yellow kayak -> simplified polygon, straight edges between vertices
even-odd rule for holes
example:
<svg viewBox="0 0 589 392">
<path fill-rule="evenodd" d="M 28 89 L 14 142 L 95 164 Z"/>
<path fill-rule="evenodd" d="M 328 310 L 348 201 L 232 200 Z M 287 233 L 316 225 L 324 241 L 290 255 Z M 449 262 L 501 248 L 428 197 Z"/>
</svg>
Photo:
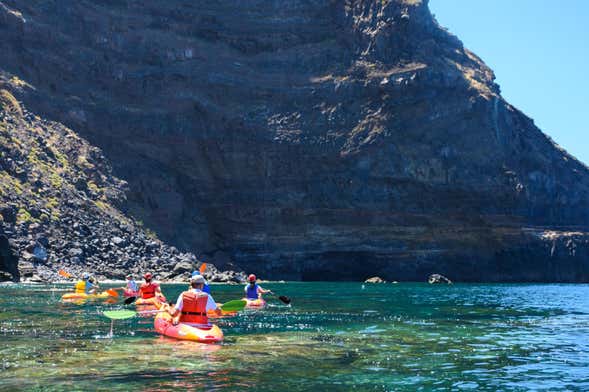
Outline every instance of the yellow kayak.
<svg viewBox="0 0 589 392">
<path fill-rule="evenodd" d="M 111 295 L 105 291 L 98 294 L 75 293 L 67 293 L 62 295 L 61 300 L 64 301 L 81 301 L 99 299 L 105 299 L 111 297 Z"/>
</svg>

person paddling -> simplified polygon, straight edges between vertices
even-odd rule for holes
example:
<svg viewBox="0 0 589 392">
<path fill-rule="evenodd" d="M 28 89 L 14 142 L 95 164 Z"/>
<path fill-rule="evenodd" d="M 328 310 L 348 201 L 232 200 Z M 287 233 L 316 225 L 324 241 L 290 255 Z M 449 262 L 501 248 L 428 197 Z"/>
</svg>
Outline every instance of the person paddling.
<svg viewBox="0 0 589 392">
<path fill-rule="evenodd" d="M 248 275 L 248 283 L 244 289 L 246 296 L 245 298 L 248 300 L 262 299 L 262 294 L 270 293 L 273 294 L 271 290 L 266 290 L 257 284 L 256 283 L 257 277 L 253 274 Z"/>
<path fill-rule="evenodd" d="M 121 288 L 124 290 L 124 295 L 128 297 L 136 297 L 139 293 L 139 287 L 136 281 L 134 280 L 133 275 L 129 274 L 126 277 L 127 282 L 126 286 Z"/>
<path fill-rule="evenodd" d="M 211 290 L 209 284 L 208 286 L 208 282 L 204 278 L 203 276 L 204 282 L 204 283 L 202 291 L 208 294 L 211 294 Z M 192 272 L 191 277 L 194 278 L 197 276 L 202 276 L 200 272 L 201 271 L 196 270 Z"/>
<path fill-rule="evenodd" d="M 190 279 L 191 290 L 185 291 L 179 296 L 175 306 L 167 308 L 168 313 L 174 317 L 172 323 L 176 326 L 179 322 L 195 325 L 208 325 L 207 311 L 215 311 L 216 315 L 220 316 L 222 312 L 217 306 L 212 296 L 203 291 L 205 280 L 202 275 L 196 275 Z"/>
<path fill-rule="evenodd" d="M 139 292 L 143 300 L 149 300 L 151 299 L 154 304 L 159 308 L 161 305 L 160 298 L 162 298 L 165 302 L 165 298 L 161 290 L 160 285 L 152 281 L 152 275 L 149 271 L 143 275 L 145 281 L 146 282 L 142 283 L 139 289 Z"/>
<path fill-rule="evenodd" d="M 97 284 L 94 284 L 92 279 L 89 274 L 90 273 L 85 272 L 80 280 L 76 282 L 75 287 L 75 293 L 80 294 L 95 294 L 97 290 L 98 286 Z"/>
</svg>

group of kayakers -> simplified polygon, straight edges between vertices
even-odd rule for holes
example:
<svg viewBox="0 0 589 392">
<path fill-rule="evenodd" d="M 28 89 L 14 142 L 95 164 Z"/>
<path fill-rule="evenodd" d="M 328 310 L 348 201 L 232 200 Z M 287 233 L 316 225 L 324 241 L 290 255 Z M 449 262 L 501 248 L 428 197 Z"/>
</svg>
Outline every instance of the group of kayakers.
<svg viewBox="0 0 589 392">
<path fill-rule="evenodd" d="M 149 271 L 143 275 L 144 282 L 139 285 L 131 274 L 126 276 L 127 285 L 119 289 L 123 289 L 126 297 L 137 297 L 136 304 L 141 305 L 152 305 L 157 309 L 168 312 L 173 317 L 172 324 L 184 323 L 198 325 L 208 324 L 207 311 L 220 316 L 221 312 L 211 294 L 211 288 L 199 271 L 194 271 L 189 281 L 189 289 L 181 293 L 174 305 L 168 305 L 159 285 L 153 280 L 153 276 Z M 251 273 L 248 277 L 248 282 L 244 289 L 246 301 L 263 301 L 262 295 L 272 292 L 263 288 L 257 284 L 257 277 Z M 97 283 L 88 273 L 84 273 L 81 278 L 75 285 L 76 293 L 95 294 L 98 287 Z"/>
</svg>

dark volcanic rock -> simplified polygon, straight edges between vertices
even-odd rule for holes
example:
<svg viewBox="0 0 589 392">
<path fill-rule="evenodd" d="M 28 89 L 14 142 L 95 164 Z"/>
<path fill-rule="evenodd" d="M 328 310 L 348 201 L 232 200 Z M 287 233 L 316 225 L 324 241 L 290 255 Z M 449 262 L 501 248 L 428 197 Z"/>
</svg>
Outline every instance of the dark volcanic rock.
<svg viewBox="0 0 589 392">
<path fill-rule="evenodd" d="M 192 265 L 190 263 L 186 262 L 182 261 L 184 262 L 180 262 L 176 263 L 173 269 L 173 272 L 178 275 L 187 272 L 191 272 L 193 269 Z"/>
<path fill-rule="evenodd" d="M 103 278 L 123 278 L 129 270 L 135 272 L 147 269 L 166 271 L 173 267 L 156 261 L 170 256 L 196 263 L 196 256 L 189 254 L 180 254 L 178 250 L 152 238 L 117 207 L 124 199 L 125 183 L 112 175 L 108 164 L 98 149 L 93 147 L 60 124 L 44 121 L 29 114 L 9 91 L 0 87 L 0 166 L 11 167 L 9 163 L 17 161 L 23 176 L 9 171 L 0 171 L 0 213 L 5 231 L 0 238 L 2 279 L 10 278 L 16 280 L 22 277 L 31 282 L 58 279 L 57 271 L 62 268 L 75 275 L 88 270 Z M 152 263 L 146 263 L 144 251 L 148 246 L 153 257 Z M 86 192 L 80 192 L 79 181 L 86 181 Z"/>
<path fill-rule="evenodd" d="M 367 283 L 375 283 L 379 284 L 382 283 L 386 283 L 386 280 L 383 279 L 377 276 L 376 277 L 372 277 L 365 280 L 364 282 Z"/>
<path fill-rule="evenodd" d="M 446 277 L 442 275 L 438 274 L 433 274 L 428 277 L 428 283 L 431 284 L 439 284 L 443 283 L 448 284 L 452 284 L 452 281 Z"/>
<path fill-rule="evenodd" d="M 0 272 L 3 272 L 0 276 L 0 281 L 11 280 L 18 281 L 20 278 L 20 274 L 18 268 L 18 259 L 15 255 L 6 235 L 0 233 Z"/>
<path fill-rule="evenodd" d="M 549 140 L 530 119 L 502 99 L 492 71 L 456 38 L 438 25 L 423 0 L 264 0 L 100 2 L 84 0 L 69 3 L 15 0 L 3 0 L 0 9 L 0 79 L 8 90 L 41 116 L 66 124 L 101 149 L 79 141 L 76 134 L 65 131 L 51 143 L 37 143 L 35 156 L 24 150 L 1 162 L 9 176 L 42 189 L 46 179 L 21 165 L 35 157 L 55 163 L 61 160 L 51 148 L 63 145 L 72 171 L 65 180 L 72 187 L 59 199 L 79 204 L 71 220 L 80 220 L 80 211 L 103 207 L 90 226 L 95 235 L 120 235 L 99 224 L 109 215 L 107 226 L 124 216 L 139 220 L 180 249 L 196 251 L 215 262 L 215 255 L 222 255 L 221 263 L 261 274 L 266 278 L 355 280 L 370 273 L 388 279 L 421 280 L 433 270 L 451 274 L 457 280 L 589 281 L 586 233 L 589 222 L 589 169 Z M 11 127 L 22 108 L 5 94 L 5 127 Z M 146 244 L 143 265 L 156 253 L 166 259 L 176 253 Z M 128 181 L 128 187 L 112 176 L 102 150 L 107 155 L 118 177 Z M 34 129 L 44 134 L 49 124 L 41 121 Z M 97 251 L 106 252 L 109 245 L 103 243 Z"/>
</svg>

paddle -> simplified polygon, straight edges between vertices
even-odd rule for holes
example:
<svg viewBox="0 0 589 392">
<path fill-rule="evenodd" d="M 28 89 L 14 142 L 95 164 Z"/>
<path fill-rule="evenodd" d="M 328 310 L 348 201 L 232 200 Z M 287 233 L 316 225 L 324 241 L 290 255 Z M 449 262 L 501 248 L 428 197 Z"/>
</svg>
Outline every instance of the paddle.
<svg viewBox="0 0 589 392">
<path fill-rule="evenodd" d="M 202 264 L 199 269 L 200 274 L 203 275 L 206 269 L 207 265 L 206 263 L 202 263 Z"/>
<path fill-rule="evenodd" d="M 113 336 L 113 332 L 114 320 L 127 319 L 135 316 L 136 312 L 128 310 L 115 310 L 111 311 L 104 311 L 102 314 L 111 319 L 111 322 L 109 336 L 111 337 Z"/>
<path fill-rule="evenodd" d="M 112 310 L 110 311 L 103 311 L 103 315 L 107 317 L 107 318 L 119 320 L 120 319 L 127 319 L 136 316 L 137 312 L 129 310 Z"/>
<path fill-rule="evenodd" d="M 245 308 L 247 301 L 243 300 L 233 300 L 227 302 L 220 306 L 220 310 L 227 312 L 237 312 L 242 310 Z"/>
<path fill-rule="evenodd" d="M 109 289 L 105 291 L 111 296 L 116 298 L 120 296 L 119 295 L 115 289 Z"/>
<path fill-rule="evenodd" d="M 282 302 L 287 305 L 291 303 L 291 299 L 288 297 L 283 295 L 279 296 L 273 292 L 272 291 L 268 292 L 273 295 L 279 299 Z"/>
<path fill-rule="evenodd" d="M 112 310 L 110 311 L 103 311 L 103 315 L 111 319 L 111 320 L 126 319 L 134 317 L 139 313 L 131 310 Z M 246 300 L 233 300 L 228 302 L 227 302 L 220 307 L 221 311 L 232 312 L 236 312 L 240 311 L 244 309 L 246 305 Z M 167 311 L 165 310 L 155 310 L 151 311 L 140 312 L 144 314 L 151 313 L 159 313 Z"/>
<path fill-rule="evenodd" d="M 124 304 L 127 305 L 128 305 L 136 301 L 138 297 L 129 297 L 124 300 Z M 163 303 L 166 301 L 159 301 Z"/>
<path fill-rule="evenodd" d="M 291 299 L 289 297 L 285 296 L 281 295 L 283 296 L 278 296 L 278 299 L 284 303 L 288 305 L 289 304 L 291 303 Z M 275 296 L 277 295 L 275 294 L 274 294 Z"/>
<path fill-rule="evenodd" d="M 73 275 L 65 271 L 60 269 L 58 272 L 59 275 L 69 279 L 70 277 L 71 279 Z"/>
</svg>

